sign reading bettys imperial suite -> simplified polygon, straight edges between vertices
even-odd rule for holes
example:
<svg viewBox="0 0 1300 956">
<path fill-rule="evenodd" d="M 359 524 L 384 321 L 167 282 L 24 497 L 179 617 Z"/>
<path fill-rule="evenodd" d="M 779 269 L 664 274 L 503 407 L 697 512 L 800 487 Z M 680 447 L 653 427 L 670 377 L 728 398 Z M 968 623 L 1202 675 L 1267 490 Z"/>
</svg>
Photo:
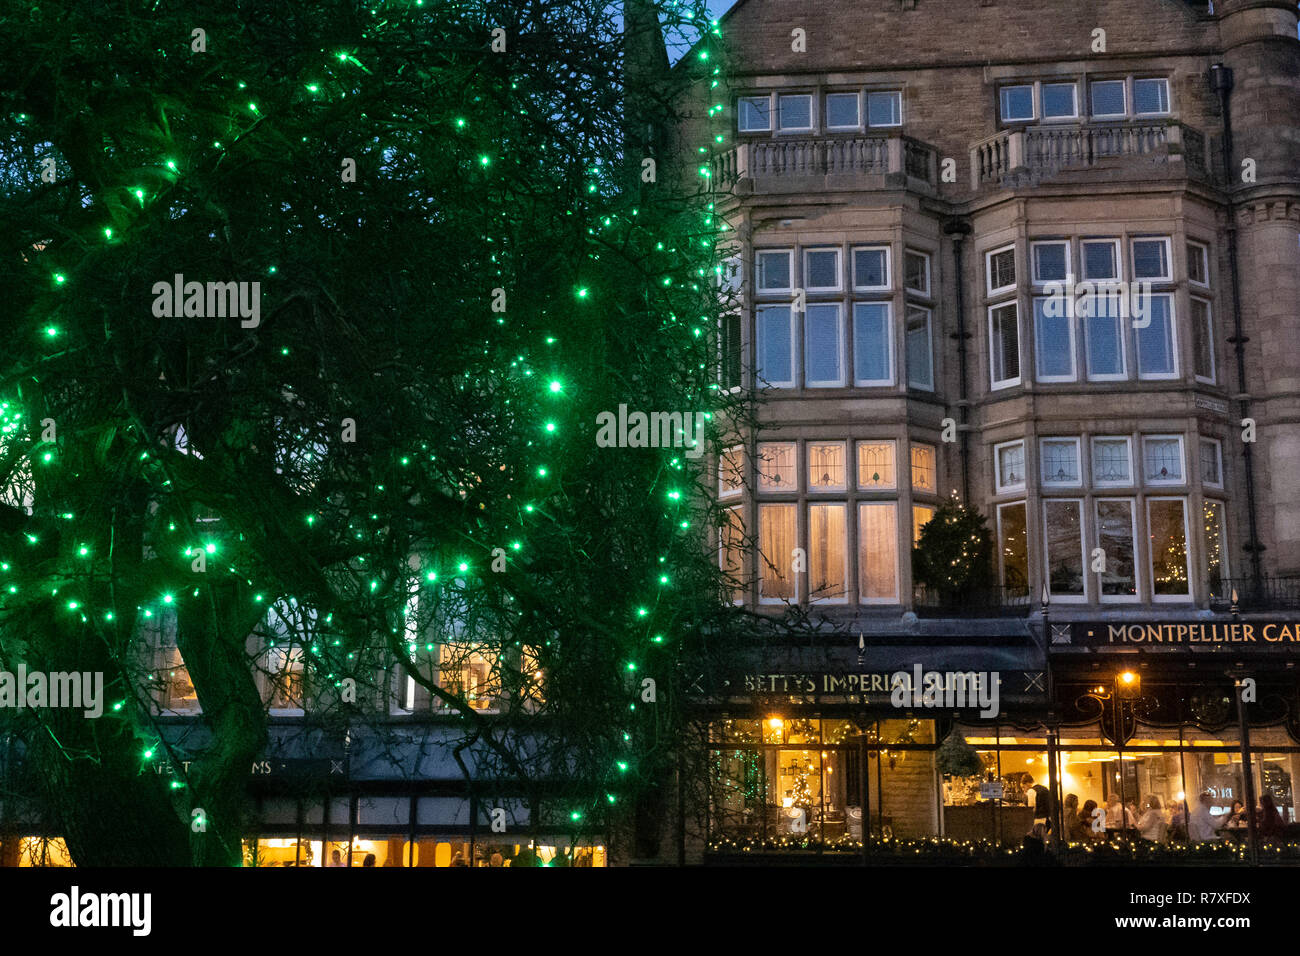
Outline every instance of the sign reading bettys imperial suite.
<svg viewBox="0 0 1300 956">
<path fill-rule="evenodd" d="M 1232 646 L 1237 649 L 1256 647 L 1267 649 L 1284 648 L 1300 651 L 1300 620 L 1258 620 L 1223 622 L 1145 622 L 1137 623 L 1075 622 L 1067 626 L 1053 625 L 1053 645 L 1071 644 L 1079 646 L 1152 646 L 1195 647 Z"/>
</svg>

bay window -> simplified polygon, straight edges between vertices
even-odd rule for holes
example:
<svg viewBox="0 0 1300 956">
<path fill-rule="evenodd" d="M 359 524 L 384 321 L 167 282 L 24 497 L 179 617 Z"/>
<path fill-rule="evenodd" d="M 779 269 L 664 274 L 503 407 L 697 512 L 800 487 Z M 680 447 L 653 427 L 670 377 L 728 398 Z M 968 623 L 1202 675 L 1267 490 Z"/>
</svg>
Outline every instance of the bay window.
<svg viewBox="0 0 1300 956">
<path fill-rule="evenodd" d="M 797 600 L 797 589 L 792 567 L 794 550 L 797 546 L 797 509 L 795 504 L 760 504 L 758 509 L 759 523 L 759 598 L 761 603 L 777 603 Z"/>
<path fill-rule="evenodd" d="M 1150 560 L 1154 601 L 1186 600 L 1191 597 L 1188 562 L 1185 500 L 1180 498 L 1148 498 L 1147 503 L 1147 527 L 1151 550 Z"/>
<path fill-rule="evenodd" d="M 1045 553 L 1047 568 L 1048 589 L 1053 599 L 1072 601 L 1082 601 L 1086 598 L 1084 550 L 1082 515 L 1082 502 L 1077 499 L 1047 499 L 1043 505 L 1044 521 Z"/>
<path fill-rule="evenodd" d="M 808 488 L 811 493 L 834 491 L 842 492 L 846 490 L 846 448 L 844 442 L 808 442 L 806 451 L 808 462 Z"/>
<path fill-rule="evenodd" d="M 805 385 L 810 388 L 843 386 L 845 382 L 842 349 L 843 336 L 840 305 L 836 304 L 808 304 L 805 314 Z"/>
<path fill-rule="evenodd" d="M 858 386 L 887 386 L 893 384 L 893 340 L 891 316 L 891 304 L 887 302 L 869 303 L 854 303 L 853 347 L 854 351 L 854 384 Z"/>
<path fill-rule="evenodd" d="M 998 556 L 999 584 L 1012 595 L 1027 594 L 1029 585 L 1029 563 L 1027 513 L 1027 506 L 1025 502 L 1000 505 L 997 510 Z"/>
<path fill-rule="evenodd" d="M 756 374 L 759 384 L 775 387 L 794 387 L 794 327 L 792 309 L 787 305 L 759 307 L 756 318 L 757 358 Z"/>
<path fill-rule="evenodd" d="M 990 365 L 992 385 L 994 389 L 1012 386 L 1020 383 L 1020 369 L 1017 304 L 1012 302 L 989 308 Z"/>
<path fill-rule="evenodd" d="M 797 445 L 793 442 L 762 442 L 757 445 L 758 485 L 760 492 L 797 492 Z"/>
<path fill-rule="evenodd" d="M 1139 296 L 1138 316 L 1135 322 L 1138 377 L 1148 379 L 1165 379 L 1177 377 L 1178 372 L 1174 323 L 1173 296 L 1169 294 L 1150 294 Z"/>
<path fill-rule="evenodd" d="M 861 602 L 890 604 L 898 602 L 898 565 L 897 504 L 892 502 L 859 503 L 859 589 Z"/>
<path fill-rule="evenodd" d="M 897 488 L 896 475 L 896 444 L 892 441 L 858 441 L 857 446 L 857 487 L 861 490 L 893 490 Z"/>
<path fill-rule="evenodd" d="M 1016 441 L 995 446 L 994 452 L 996 475 L 996 491 L 1000 494 L 1025 489 L 1025 454 L 1023 441 Z"/>
<path fill-rule="evenodd" d="M 846 506 L 842 504 L 811 504 L 809 508 L 809 599 L 836 602 L 843 602 L 847 597 L 846 519 Z"/>
<path fill-rule="evenodd" d="M 1098 573 L 1099 594 L 1102 601 L 1138 600 L 1138 588 L 1136 569 L 1136 517 L 1133 499 L 1100 499 L 1096 502 L 1097 542 L 1103 553 L 1104 569 Z"/>
<path fill-rule="evenodd" d="M 1080 447 L 1078 438 L 1053 438 L 1042 440 L 1040 445 L 1041 475 L 1042 484 L 1050 486 L 1069 486 L 1078 487 L 1082 483 L 1080 467 Z"/>
<path fill-rule="evenodd" d="M 1036 372 L 1039 381 L 1046 382 L 1072 381 L 1076 378 L 1073 315 L 1072 303 L 1066 295 L 1033 299 L 1034 313 Z"/>
<path fill-rule="evenodd" d="M 931 330 L 931 310 L 920 306 L 916 306 L 909 303 L 907 307 L 906 354 L 909 387 L 930 391 L 934 391 L 934 375 Z"/>
<path fill-rule="evenodd" d="M 1225 597 L 1226 583 L 1229 578 L 1228 553 L 1224 502 L 1207 499 L 1203 505 L 1202 537 L 1207 567 L 1207 584 L 1210 594 L 1220 597 Z"/>
</svg>

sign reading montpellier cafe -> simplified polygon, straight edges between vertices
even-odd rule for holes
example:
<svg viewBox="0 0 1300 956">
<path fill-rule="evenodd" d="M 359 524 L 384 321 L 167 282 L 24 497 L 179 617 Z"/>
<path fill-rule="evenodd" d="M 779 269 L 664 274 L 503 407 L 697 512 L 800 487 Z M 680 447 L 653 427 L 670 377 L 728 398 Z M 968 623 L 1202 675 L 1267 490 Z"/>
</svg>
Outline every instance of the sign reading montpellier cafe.
<svg viewBox="0 0 1300 956">
<path fill-rule="evenodd" d="M 1259 648 L 1300 650 L 1300 620 L 1256 620 L 1223 622 L 1142 622 L 1138 623 L 1076 622 L 1071 624 L 1070 643 L 1078 646 L 1127 647 L 1183 647 L 1194 648 L 1231 646 L 1235 649 Z"/>
</svg>

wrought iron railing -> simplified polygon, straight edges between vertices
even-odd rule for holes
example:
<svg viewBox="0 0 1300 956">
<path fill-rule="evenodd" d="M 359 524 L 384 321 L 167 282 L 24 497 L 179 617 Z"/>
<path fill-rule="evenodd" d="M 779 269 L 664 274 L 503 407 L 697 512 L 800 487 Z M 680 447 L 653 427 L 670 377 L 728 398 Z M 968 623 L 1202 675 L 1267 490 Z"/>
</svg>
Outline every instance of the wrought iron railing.
<svg viewBox="0 0 1300 956">
<path fill-rule="evenodd" d="M 1029 589 L 1024 586 L 1007 587 L 1001 586 L 970 588 L 958 592 L 940 590 L 917 584 L 913 592 L 913 606 L 917 614 L 921 616 L 955 613 L 964 616 L 994 616 L 1027 614 L 1031 605 Z"/>
<path fill-rule="evenodd" d="M 1257 581 L 1252 578 L 1218 578 L 1207 583 L 1211 608 L 1218 611 L 1229 611 L 1235 608 L 1244 611 L 1260 611 L 1300 609 L 1300 575 L 1284 575 L 1274 576 L 1262 575 Z"/>
</svg>

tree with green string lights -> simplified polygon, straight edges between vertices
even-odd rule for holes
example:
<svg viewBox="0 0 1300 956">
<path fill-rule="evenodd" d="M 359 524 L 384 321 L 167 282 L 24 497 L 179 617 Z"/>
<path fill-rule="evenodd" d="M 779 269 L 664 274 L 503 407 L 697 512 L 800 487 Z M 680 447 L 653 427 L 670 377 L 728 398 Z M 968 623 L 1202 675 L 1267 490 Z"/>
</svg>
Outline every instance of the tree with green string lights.
<svg viewBox="0 0 1300 956">
<path fill-rule="evenodd" d="M 104 674 L 104 716 L 47 707 L 5 713 L 28 793 L 78 864 L 237 865 L 250 824 L 247 772 L 267 746 L 274 709 L 305 709 L 304 738 L 391 734 L 391 714 L 424 711 L 455 728 L 447 747 L 481 798 L 497 798 L 491 780 L 510 780 L 536 829 L 609 832 L 626 824 L 635 854 L 656 853 L 683 739 L 684 660 L 705 671 L 727 646 L 716 559 L 701 545 L 714 525 L 695 448 L 666 432 L 658 447 L 598 447 L 594 422 L 619 409 L 719 415 L 726 404 L 716 385 L 716 247 L 706 177 L 681 175 L 651 130 L 666 128 L 674 95 L 717 74 L 706 56 L 669 73 L 657 28 L 710 37 L 710 25 L 690 4 L 641 2 L 270 3 L 253 0 L 226 11 L 179 4 L 40 4 L 0 16 L 0 62 L 22 65 L 0 95 L 0 212 L 5 228 L 6 350 L 0 364 L 0 666 Z M 159 702 L 190 695 L 198 715 L 183 736 Z"/>
</svg>

